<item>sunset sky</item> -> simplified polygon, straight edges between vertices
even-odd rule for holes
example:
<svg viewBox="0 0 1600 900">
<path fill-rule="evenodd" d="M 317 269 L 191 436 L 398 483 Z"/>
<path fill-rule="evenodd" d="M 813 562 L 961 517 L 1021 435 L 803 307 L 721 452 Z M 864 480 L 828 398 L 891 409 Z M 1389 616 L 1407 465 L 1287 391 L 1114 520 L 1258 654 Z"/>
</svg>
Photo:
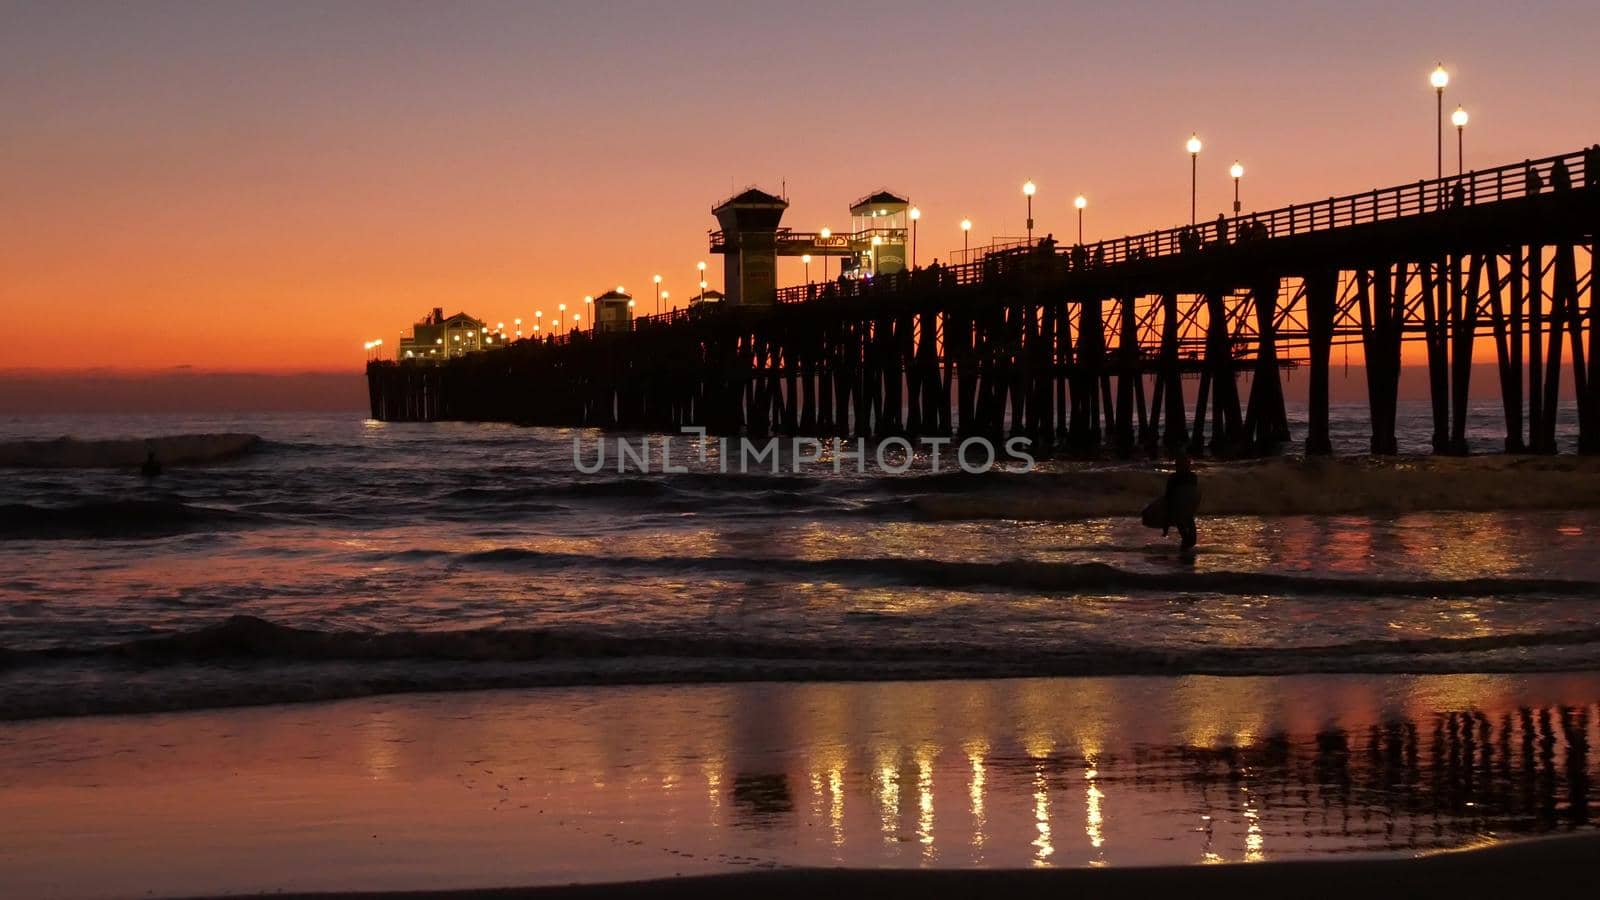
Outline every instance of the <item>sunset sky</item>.
<svg viewBox="0 0 1600 900">
<path fill-rule="evenodd" d="M 970 215 L 976 239 L 1021 232 L 1024 179 L 1036 180 L 1039 231 L 1072 232 L 1074 195 L 1087 194 L 1090 239 L 1173 225 L 1187 218 L 1190 131 L 1202 136 L 1199 213 L 1210 218 L 1232 199 L 1227 165 L 1242 160 L 1247 211 L 1432 176 L 1435 102 L 1426 75 L 1440 59 L 1453 74 L 1445 108 L 1466 105 L 1468 168 L 1563 152 L 1600 140 L 1600 70 L 1593 58 L 1600 4 L 1233 4 L 704 2 L 654 3 L 0 3 L 0 203 L 0 308 L 23 327 L 0 354 L 0 368 L 173 367 L 266 371 L 359 369 L 364 340 L 394 337 L 433 305 L 505 321 L 622 284 L 647 297 L 652 273 L 686 300 L 717 201 L 750 184 L 789 191 L 791 227 L 845 226 L 850 201 L 880 186 L 910 195 L 923 209 L 919 254 L 923 262 L 961 245 L 956 221 Z"/>
</svg>

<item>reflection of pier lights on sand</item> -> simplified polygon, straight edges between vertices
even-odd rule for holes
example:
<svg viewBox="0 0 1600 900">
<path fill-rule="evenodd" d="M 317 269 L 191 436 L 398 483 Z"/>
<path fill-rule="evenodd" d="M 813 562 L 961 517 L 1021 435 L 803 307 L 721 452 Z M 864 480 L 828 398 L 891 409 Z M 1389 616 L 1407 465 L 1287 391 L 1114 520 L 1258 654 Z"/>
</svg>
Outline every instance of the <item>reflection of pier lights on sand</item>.
<svg viewBox="0 0 1600 900">
<path fill-rule="evenodd" d="M 892 752 L 879 753 L 879 762 L 877 773 L 879 791 L 878 796 L 881 826 L 885 841 L 890 842 L 897 841 L 900 824 L 899 808 L 900 798 L 898 765 Z"/>
<path fill-rule="evenodd" d="M 843 774 L 840 765 L 829 765 L 828 774 L 829 808 L 828 815 L 833 845 L 836 849 L 843 847 L 844 837 L 843 827 L 844 807 L 844 796 Z"/>
<path fill-rule="evenodd" d="M 986 838 L 985 834 L 986 826 L 985 796 L 986 786 L 985 760 L 988 750 L 987 744 L 980 741 L 968 745 L 966 753 L 971 769 L 968 791 L 972 826 L 972 847 L 975 852 L 975 861 L 980 861 Z"/>
<path fill-rule="evenodd" d="M 1246 824 L 1244 861 L 1249 862 L 1258 862 L 1264 858 L 1264 837 L 1259 819 L 1259 812 L 1256 808 L 1248 784 L 1243 784 L 1240 789 L 1243 795 L 1243 809 L 1242 814 Z"/>
<path fill-rule="evenodd" d="M 1042 762 L 1036 762 L 1034 774 L 1034 811 L 1036 838 L 1031 844 L 1035 849 L 1033 863 L 1034 867 L 1046 867 L 1051 865 L 1050 858 L 1054 854 L 1046 776 Z"/>
<path fill-rule="evenodd" d="M 1104 840 L 1103 825 L 1103 810 L 1102 805 L 1105 795 L 1098 785 L 1098 764 L 1092 756 L 1085 760 L 1084 778 L 1086 783 L 1085 794 L 1086 809 L 1085 832 L 1091 846 L 1095 851 L 1095 858 L 1090 861 L 1091 866 L 1102 866 L 1106 864 L 1103 851 Z"/>
<path fill-rule="evenodd" d="M 922 856 L 926 862 L 934 857 L 934 808 L 933 761 L 934 747 L 924 746 L 917 753 L 918 789 L 918 839 L 922 847 Z"/>
</svg>

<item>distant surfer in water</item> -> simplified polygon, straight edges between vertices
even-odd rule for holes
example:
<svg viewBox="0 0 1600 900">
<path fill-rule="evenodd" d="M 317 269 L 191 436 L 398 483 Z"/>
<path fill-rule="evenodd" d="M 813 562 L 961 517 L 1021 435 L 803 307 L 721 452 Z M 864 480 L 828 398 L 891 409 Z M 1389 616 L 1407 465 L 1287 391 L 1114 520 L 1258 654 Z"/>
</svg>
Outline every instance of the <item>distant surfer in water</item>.
<svg viewBox="0 0 1600 900">
<path fill-rule="evenodd" d="M 1195 518 L 1199 500 L 1198 480 L 1186 451 L 1180 447 L 1175 454 L 1176 469 L 1168 478 L 1164 498 L 1167 509 L 1167 526 L 1177 528 L 1182 539 L 1181 550 L 1191 551 L 1197 544 L 1197 530 Z M 1163 536 L 1167 534 L 1167 527 L 1163 527 Z"/>
<path fill-rule="evenodd" d="M 155 450 L 148 450 L 146 459 L 140 467 L 140 475 L 146 478 L 154 478 L 162 474 L 162 468 L 156 457 Z"/>
</svg>

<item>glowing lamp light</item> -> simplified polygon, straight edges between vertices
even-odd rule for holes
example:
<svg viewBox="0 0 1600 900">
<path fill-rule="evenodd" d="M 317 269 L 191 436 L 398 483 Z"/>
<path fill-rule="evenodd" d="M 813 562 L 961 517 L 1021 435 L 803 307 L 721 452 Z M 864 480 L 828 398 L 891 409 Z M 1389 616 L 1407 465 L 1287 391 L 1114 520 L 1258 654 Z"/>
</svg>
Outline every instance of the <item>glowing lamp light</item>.
<svg viewBox="0 0 1600 900">
<path fill-rule="evenodd" d="M 1033 196 L 1036 192 L 1036 184 L 1029 179 L 1022 187 L 1022 191 L 1025 196 Z"/>
<path fill-rule="evenodd" d="M 630 310 L 635 308 L 635 301 L 630 299 L 627 304 L 627 306 Z"/>
<path fill-rule="evenodd" d="M 658 274 L 653 276 L 653 282 L 656 284 L 660 284 L 662 281 L 662 276 Z"/>
<path fill-rule="evenodd" d="M 1235 162 L 1229 169 L 1229 173 L 1231 177 L 1236 179 L 1241 178 L 1244 173 L 1244 167 L 1239 162 Z"/>
<path fill-rule="evenodd" d="M 871 242 L 873 246 L 878 246 L 882 244 L 883 240 L 881 236 L 875 235 L 872 238 Z"/>
<path fill-rule="evenodd" d="M 963 218 L 960 223 L 960 227 L 962 231 L 970 231 L 972 228 L 972 223 L 970 219 Z"/>
<path fill-rule="evenodd" d="M 1080 194 L 1074 199 L 1074 206 L 1078 209 L 1084 209 L 1087 205 L 1087 200 L 1085 196 Z"/>
<path fill-rule="evenodd" d="M 670 299 L 670 291 L 663 291 L 661 295 L 662 299 L 665 300 Z"/>
<path fill-rule="evenodd" d="M 1202 148 L 1202 143 L 1196 134 L 1191 136 L 1186 143 L 1186 150 L 1191 154 L 1198 154 Z"/>
<path fill-rule="evenodd" d="M 909 218 L 913 221 L 919 220 L 921 216 L 921 212 L 919 208 L 913 207 L 908 211 Z"/>
<path fill-rule="evenodd" d="M 585 304 L 593 304 L 593 299 L 592 295 L 585 295 L 583 299 Z"/>
<path fill-rule="evenodd" d="M 1441 91 L 1449 84 L 1449 74 L 1440 62 L 1430 76 L 1430 84 L 1437 90 Z"/>
<path fill-rule="evenodd" d="M 702 279 L 698 284 L 699 288 L 703 291 L 708 287 L 708 282 Z"/>
<path fill-rule="evenodd" d="M 702 272 L 706 271 L 706 263 L 703 261 L 697 263 L 697 269 Z"/>
<path fill-rule="evenodd" d="M 582 314 L 575 313 L 572 318 L 575 324 L 582 321 Z M 629 305 L 632 306 L 632 301 L 630 301 Z"/>
<path fill-rule="evenodd" d="M 1462 108 L 1458 107 L 1458 109 L 1451 114 L 1451 121 L 1454 126 L 1458 128 L 1463 128 L 1468 123 L 1469 119 L 1468 113 Z"/>
<path fill-rule="evenodd" d="M 826 239 L 831 238 L 832 234 L 831 228 L 823 227 L 819 233 L 821 238 Z M 703 271 L 703 263 L 701 267 Z"/>
<path fill-rule="evenodd" d="M 811 254 L 802 254 L 801 260 L 803 264 L 809 264 L 812 260 Z"/>
<path fill-rule="evenodd" d="M 563 312 L 567 309 L 567 305 L 564 303 L 558 303 L 558 310 Z"/>
<path fill-rule="evenodd" d="M 625 293 L 625 290 L 623 286 L 619 284 L 615 289 L 617 293 Z"/>
</svg>

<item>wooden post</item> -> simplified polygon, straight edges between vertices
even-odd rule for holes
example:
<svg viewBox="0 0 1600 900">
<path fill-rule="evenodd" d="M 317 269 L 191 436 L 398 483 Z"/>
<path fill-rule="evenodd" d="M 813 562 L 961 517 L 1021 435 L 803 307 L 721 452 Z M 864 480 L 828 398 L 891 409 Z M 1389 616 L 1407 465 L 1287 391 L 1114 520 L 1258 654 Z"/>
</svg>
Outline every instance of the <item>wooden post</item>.
<svg viewBox="0 0 1600 900">
<path fill-rule="evenodd" d="M 1119 456 L 1128 457 L 1132 455 L 1135 443 L 1133 403 L 1134 399 L 1133 382 L 1138 376 L 1138 348 L 1134 300 L 1130 294 L 1120 298 L 1120 323 L 1117 359 L 1118 378 L 1116 408 L 1116 448 Z"/>
<path fill-rule="evenodd" d="M 1312 273 L 1306 277 L 1307 319 L 1309 346 L 1310 379 L 1308 402 L 1308 429 L 1306 451 L 1307 455 L 1326 455 L 1332 453 L 1329 418 L 1330 364 L 1334 309 L 1336 302 L 1338 272 L 1334 270 Z"/>
<path fill-rule="evenodd" d="M 1159 372 L 1158 393 L 1164 393 L 1165 407 L 1165 421 L 1164 443 L 1169 451 L 1175 450 L 1189 442 L 1187 431 L 1178 346 L 1179 314 L 1176 293 L 1169 291 L 1162 294 L 1163 322 L 1161 360 Z"/>
<path fill-rule="evenodd" d="M 1474 254 L 1470 263 L 1470 274 L 1465 288 L 1461 283 L 1461 257 L 1456 257 L 1452 262 L 1451 282 L 1452 300 L 1451 306 L 1453 382 L 1451 392 L 1453 403 L 1451 427 L 1450 452 L 1463 456 L 1469 453 L 1465 433 L 1473 359 L 1473 349 L 1477 334 L 1477 320 L 1483 263 L 1482 253 Z"/>
</svg>

